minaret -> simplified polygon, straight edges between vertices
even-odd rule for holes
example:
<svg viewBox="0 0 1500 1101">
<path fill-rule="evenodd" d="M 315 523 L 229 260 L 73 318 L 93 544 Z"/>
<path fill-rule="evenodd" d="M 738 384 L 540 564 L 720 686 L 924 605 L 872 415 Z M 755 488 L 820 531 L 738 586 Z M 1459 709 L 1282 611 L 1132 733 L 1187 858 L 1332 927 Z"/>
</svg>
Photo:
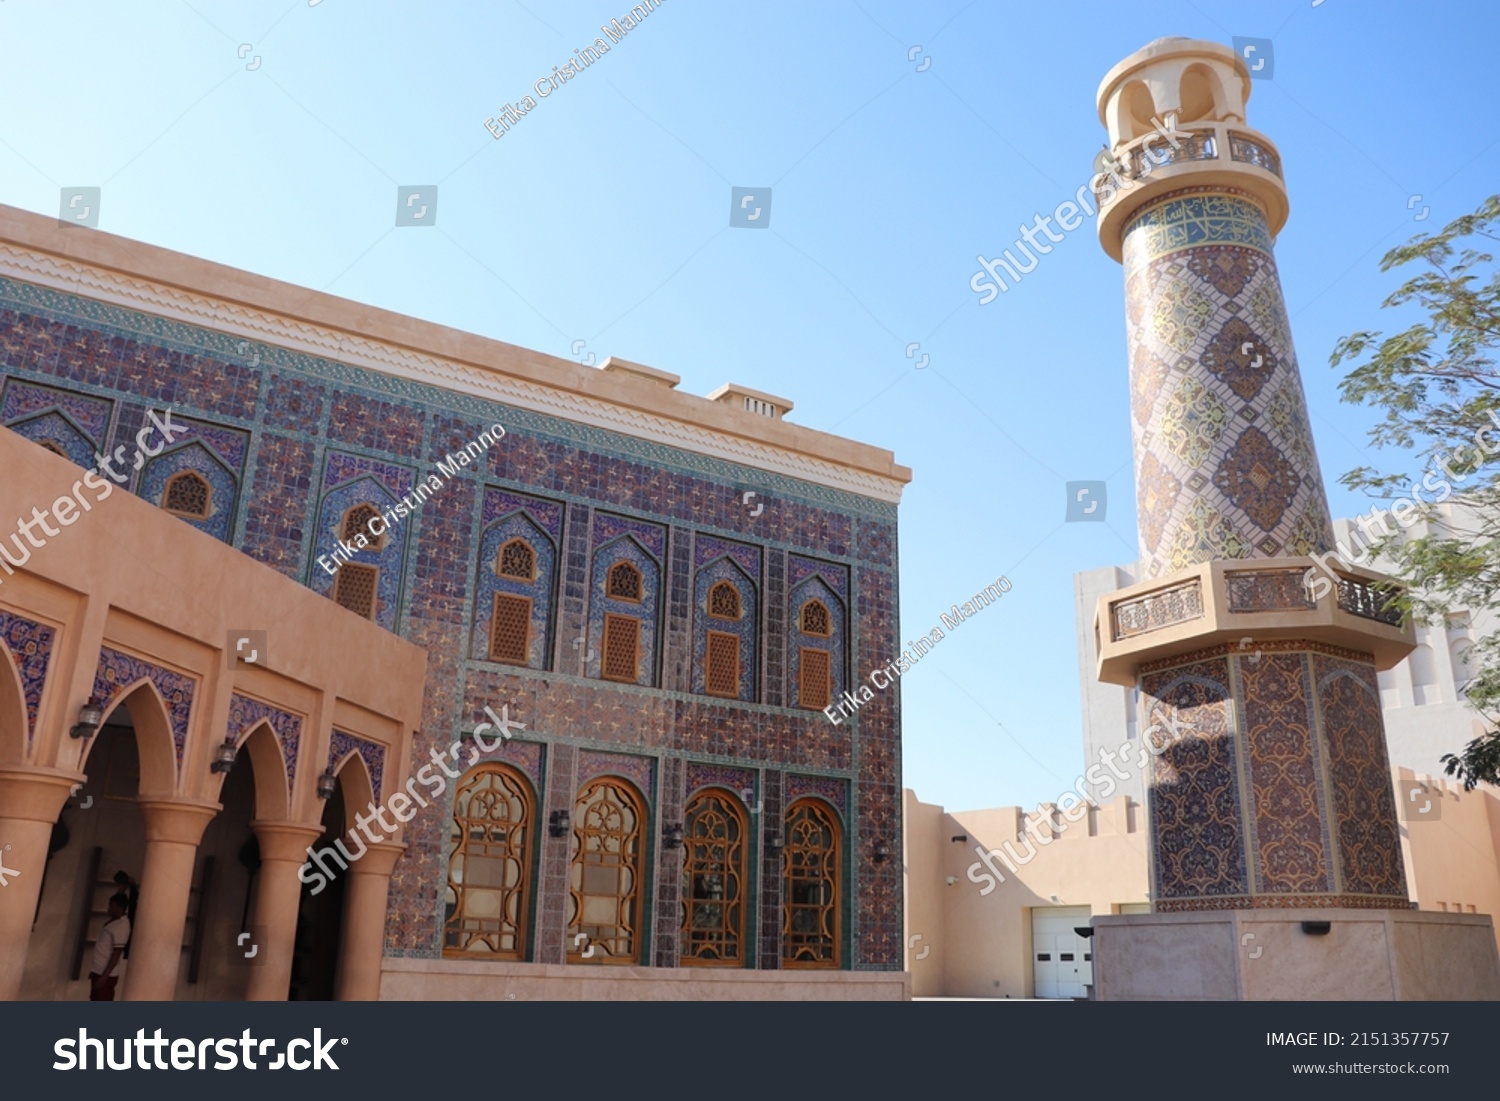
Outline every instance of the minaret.
<svg viewBox="0 0 1500 1101">
<path fill-rule="evenodd" d="M 1326 501 L 1272 245 L 1289 212 L 1280 156 L 1270 140 L 1245 124 L 1250 74 L 1229 46 L 1166 37 L 1116 64 L 1099 87 L 1097 108 L 1110 137 L 1104 177 L 1095 176 L 1101 245 L 1124 269 L 1140 553 L 1139 583 L 1102 599 L 1096 619 L 1100 679 L 1139 688 L 1138 727 L 1158 745 L 1147 772 L 1154 913 L 1301 908 L 1410 910 L 1376 674 L 1409 654 L 1415 640 L 1373 587 L 1380 576 L 1336 561 Z"/>
</svg>

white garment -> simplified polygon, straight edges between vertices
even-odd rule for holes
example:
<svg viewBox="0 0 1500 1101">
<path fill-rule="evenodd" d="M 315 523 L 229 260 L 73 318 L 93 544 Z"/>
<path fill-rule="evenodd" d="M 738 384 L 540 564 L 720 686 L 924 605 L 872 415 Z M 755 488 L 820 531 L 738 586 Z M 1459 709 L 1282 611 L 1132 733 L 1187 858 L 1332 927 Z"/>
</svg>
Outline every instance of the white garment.
<svg viewBox="0 0 1500 1101">
<path fill-rule="evenodd" d="M 92 960 L 91 973 L 103 975 L 116 948 L 122 948 L 130 940 L 131 928 L 128 917 L 122 916 L 105 924 L 95 945 Z M 117 964 L 114 974 L 119 975 L 123 969 Z"/>
</svg>

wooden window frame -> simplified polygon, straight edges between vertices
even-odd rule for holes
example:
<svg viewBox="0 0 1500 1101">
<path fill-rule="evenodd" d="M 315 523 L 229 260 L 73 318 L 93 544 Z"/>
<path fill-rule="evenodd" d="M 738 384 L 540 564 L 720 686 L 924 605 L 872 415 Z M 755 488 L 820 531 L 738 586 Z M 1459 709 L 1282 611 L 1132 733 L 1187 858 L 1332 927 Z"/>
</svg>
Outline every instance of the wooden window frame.
<svg viewBox="0 0 1500 1101">
<path fill-rule="evenodd" d="M 817 598 L 810 598 L 802 604 L 798 614 L 798 626 L 801 633 L 814 637 L 827 639 L 833 637 L 833 617 L 831 608 L 824 602 Z M 806 616 L 808 608 L 816 603 L 823 610 L 828 626 L 828 630 L 823 632 L 811 631 L 806 629 Z"/>
<path fill-rule="evenodd" d="M 460 857 L 467 855 L 472 829 L 465 828 L 458 844 L 449 853 L 447 890 L 452 891 L 456 899 L 453 915 L 444 921 L 442 955 L 450 959 L 495 959 L 524 961 L 527 956 L 527 945 L 534 894 L 532 859 L 537 825 L 536 800 L 530 782 L 520 770 L 499 762 L 486 762 L 473 769 L 462 778 L 456 791 L 452 823 L 486 821 L 472 818 L 460 820 L 457 813 L 462 796 L 485 775 L 496 774 L 504 776 L 523 805 L 520 823 L 510 823 L 509 830 L 521 832 L 520 844 L 510 848 L 511 857 L 519 863 L 518 886 L 505 894 L 519 894 L 514 935 L 516 947 L 512 949 L 493 948 L 490 952 L 478 952 L 447 944 L 454 923 L 462 921 L 465 886 L 454 883 L 453 870 Z M 471 934 L 470 943 L 504 936 L 506 932 L 502 929 L 489 933 Z M 451 825 L 449 838 L 451 846 L 453 830 Z"/>
<path fill-rule="evenodd" d="M 529 667 L 535 607 L 531 597 L 505 592 L 495 592 L 493 596 L 489 630 L 488 661 L 520 667 Z M 503 657 L 497 657 L 495 651 L 495 630 L 502 601 L 516 601 L 525 603 L 526 613 L 526 632 L 523 646 L 524 656 L 519 660 Z"/>
<path fill-rule="evenodd" d="M 170 514 L 184 519 L 205 520 L 211 515 L 213 502 L 213 487 L 211 482 L 196 470 L 187 469 L 174 472 L 165 482 L 162 493 L 162 508 Z M 169 507 L 166 503 L 170 498 L 172 488 L 176 482 L 192 479 L 202 484 L 205 491 L 205 502 L 202 512 L 190 512 Z"/>
<path fill-rule="evenodd" d="M 580 922 L 565 918 L 567 934 L 567 962 L 608 966 L 640 966 L 645 953 L 642 920 L 646 879 L 650 821 L 645 800 L 633 783 L 619 776 L 607 775 L 592 778 L 579 787 L 575 794 L 572 807 L 572 848 L 569 859 L 569 899 Z M 579 892 L 572 887 L 573 869 L 583 863 L 578 859 L 585 851 L 581 832 L 585 826 L 582 809 L 589 794 L 600 785 L 615 788 L 629 804 L 635 815 L 634 837 L 636 844 L 634 859 L 629 865 L 633 878 L 633 891 L 625 917 L 628 922 L 632 951 L 629 956 L 594 953 L 584 956 L 587 946 L 579 943 L 572 930 L 581 928 L 582 909 Z"/>
<path fill-rule="evenodd" d="M 784 828 L 787 833 L 783 850 L 782 885 L 782 954 L 781 965 L 783 969 L 840 970 L 843 964 L 841 923 L 844 903 L 843 828 L 839 816 L 829 804 L 815 797 L 802 797 L 791 803 L 784 817 Z M 824 861 L 825 867 L 831 868 L 832 903 L 825 907 L 831 939 L 831 960 L 799 960 L 789 956 L 792 912 L 792 895 L 789 875 L 793 854 L 797 847 L 790 828 L 794 819 L 806 807 L 826 825 L 832 840 L 828 856 Z"/>
<path fill-rule="evenodd" d="M 341 541 L 352 543 L 354 536 L 348 534 L 350 518 L 358 509 L 365 508 L 371 510 L 377 518 L 382 514 L 373 502 L 363 501 L 351 506 L 344 511 L 340 520 L 339 531 Z M 389 531 L 376 535 L 371 533 L 368 526 L 370 521 L 368 520 L 356 530 L 355 535 L 364 534 L 368 544 L 368 548 L 357 548 L 380 551 L 386 548 Z"/>
<path fill-rule="evenodd" d="M 748 967 L 749 891 L 749 851 L 750 829 L 742 800 L 735 794 L 723 788 L 707 787 L 694 793 L 685 807 L 681 904 L 681 920 L 679 924 L 679 965 L 685 967 L 736 968 L 742 969 Z M 730 846 L 739 850 L 737 863 L 732 855 L 727 861 L 730 877 L 738 881 L 738 921 L 726 926 L 738 951 L 738 958 L 701 958 L 687 955 L 690 940 L 689 922 L 693 912 L 693 903 L 690 897 L 694 845 L 691 831 L 696 805 L 709 798 L 717 799 L 736 818 L 739 828 L 738 840 Z"/>
<path fill-rule="evenodd" d="M 534 546 L 527 540 L 521 537 L 515 537 L 505 541 L 497 550 L 495 560 L 495 570 L 497 577 L 512 581 L 524 583 L 534 583 L 537 579 L 539 572 L 539 557 Z M 525 547 L 531 556 L 531 568 L 529 576 L 523 577 L 503 572 L 501 566 L 507 548 L 518 543 Z"/>
<path fill-rule="evenodd" d="M 739 635 L 729 632 L 707 630 L 705 636 L 705 648 L 703 657 L 704 667 L 704 693 L 719 698 L 740 699 L 740 683 L 743 671 L 743 641 Z M 733 692 L 714 692 L 711 682 L 712 665 L 710 660 L 714 638 L 722 638 L 731 640 L 735 643 L 734 682 Z"/>
<path fill-rule="evenodd" d="M 335 576 L 333 587 L 330 591 L 330 597 L 334 602 L 352 613 L 374 622 L 378 611 L 380 567 L 358 563 L 344 563 Z M 369 613 L 365 615 L 341 602 L 339 598 L 340 586 L 348 576 L 357 576 L 360 571 L 371 571 L 371 607 Z M 349 570 L 356 571 L 351 574 L 345 574 Z"/>
<path fill-rule="evenodd" d="M 734 622 L 741 621 L 744 617 L 744 599 L 739 589 L 733 582 L 726 580 L 720 580 L 715 582 L 709 587 L 705 609 L 708 616 L 721 621 Z M 714 595 L 720 588 L 728 588 L 734 595 L 737 611 L 735 616 L 724 616 L 713 611 Z"/>
<path fill-rule="evenodd" d="M 639 682 L 641 659 L 641 628 L 642 622 L 640 617 L 613 613 L 605 613 L 601 633 L 601 649 L 599 670 L 601 679 L 617 683 L 635 684 Z M 609 675 L 607 671 L 608 667 L 608 650 L 610 635 L 610 625 L 612 621 L 624 621 L 634 624 L 636 633 L 635 642 L 635 657 L 633 675 L 628 679 Z"/>
<path fill-rule="evenodd" d="M 635 564 L 627 560 L 622 559 L 615 562 L 605 571 L 605 595 L 607 599 L 638 604 L 643 603 L 645 594 L 644 574 Z M 612 592 L 613 574 L 622 567 L 628 569 L 635 575 L 638 593 L 636 597 L 620 596 Z"/>
<path fill-rule="evenodd" d="M 833 655 L 830 651 L 815 647 L 804 646 L 799 648 L 798 691 L 798 707 L 821 711 L 830 706 L 833 700 L 834 682 Z M 810 654 L 819 655 L 826 663 L 826 679 L 827 689 L 824 703 L 820 705 L 807 701 L 806 682 L 807 659 Z"/>
</svg>

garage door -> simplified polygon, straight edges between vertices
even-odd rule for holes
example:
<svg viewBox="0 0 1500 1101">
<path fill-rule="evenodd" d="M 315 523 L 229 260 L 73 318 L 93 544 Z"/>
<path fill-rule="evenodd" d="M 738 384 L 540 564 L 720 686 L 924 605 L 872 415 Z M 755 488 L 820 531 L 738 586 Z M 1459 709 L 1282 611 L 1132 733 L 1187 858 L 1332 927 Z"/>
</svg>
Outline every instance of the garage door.
<svg viewBox="0 0 1500 1101">
<path fill-rule="evenodd" d="M 1074 928 L 1089 925 L 1091 913 L 1090 907 L 1039 907 L 1032 910 L 1033 949 L 1035 998 L 1082 998 L 1087 996 L 1086 986 L 1092 983 L 1091 941 L 1076 935 Z"/>
</svg>

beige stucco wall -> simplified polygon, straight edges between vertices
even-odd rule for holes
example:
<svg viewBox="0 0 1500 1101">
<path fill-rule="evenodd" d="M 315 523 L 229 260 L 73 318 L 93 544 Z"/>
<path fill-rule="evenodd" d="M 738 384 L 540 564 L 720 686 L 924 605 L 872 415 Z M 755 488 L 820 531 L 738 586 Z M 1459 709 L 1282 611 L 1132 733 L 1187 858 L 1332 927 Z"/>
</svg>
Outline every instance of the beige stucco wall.
<svg viewBox="0 0 1500 1101">
<path fill-rule="evenodd" d="M 1122 795 L 1053 836 L 1042 823 L 1035 830 L 1049 843 L 1018 843 L 1013 839 L 1024 829 L 1027 813 L 1016 807 L 947 813 L 939 806 L 922 802 L 909 789 L 905 794 L 907 966 L 912 975 L 912 996 L 1019 998 L 1034 995 L 1031 932 L 1033 910 L 1040 907 L 1088 906 L 1093 916 L 1120 914 L 1122 907 L 1148 901 L 1146 808 Z M 1464 793 L 1461 788 L 1399 768 L 1392 771 L 1402 818 L 1403 847 L 1411 896 L 1421 910 L 1454 912 L 1500 915 L 1500 799 L 1493 788 Z M 1018 857 L 1014 871 L 995 858 L 1003 883 L 975 852 L 999 849 L 1007 840 Z M 1440 804 L 1436 818 L 1416 814 L 1426 796 L 1411 801 L 1410 789 L 1425 784 Z M 928 943 L 932 949 L 924 960 L 916 958 Z M 914 933 L 924 938 L 912 946 Z"/>
</svg>

